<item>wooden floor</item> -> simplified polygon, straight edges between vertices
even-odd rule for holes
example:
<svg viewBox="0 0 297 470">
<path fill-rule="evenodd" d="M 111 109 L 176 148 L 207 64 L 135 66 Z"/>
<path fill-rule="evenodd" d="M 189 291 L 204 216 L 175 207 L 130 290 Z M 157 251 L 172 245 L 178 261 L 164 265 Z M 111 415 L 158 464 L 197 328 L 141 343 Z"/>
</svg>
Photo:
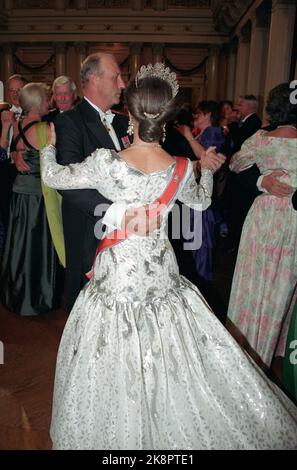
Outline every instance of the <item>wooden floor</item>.
<svg viewBox="0 0 297 470">
<path fill-rule="evenodd" d="M 56 355 L 59 342 L 68 315 L 62 310 L 57 311 L 37 317 L 20 317 L 7 311 L 0 306 L 0 339 L 4 346 L 4 364 L 0 364 L 0 450 L 49 449 L 51 445 L 48 434 L 51 414 L 51 405 Z"/>
</svg>

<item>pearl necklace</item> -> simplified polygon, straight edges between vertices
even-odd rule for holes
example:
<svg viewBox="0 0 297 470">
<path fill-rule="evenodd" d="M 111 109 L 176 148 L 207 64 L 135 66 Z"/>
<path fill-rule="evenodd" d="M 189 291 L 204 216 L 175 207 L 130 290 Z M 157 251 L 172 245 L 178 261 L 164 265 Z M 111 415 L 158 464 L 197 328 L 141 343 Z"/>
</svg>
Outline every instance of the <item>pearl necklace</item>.
<svg viewBox="0 0 297 470">
<path fill-rule="evenodd" d="M 141 143 L 133 143 L 129 146 L 132 147 L 138 147 L 155 148 L 162 148 L 160 144 Z"/>
</svg>

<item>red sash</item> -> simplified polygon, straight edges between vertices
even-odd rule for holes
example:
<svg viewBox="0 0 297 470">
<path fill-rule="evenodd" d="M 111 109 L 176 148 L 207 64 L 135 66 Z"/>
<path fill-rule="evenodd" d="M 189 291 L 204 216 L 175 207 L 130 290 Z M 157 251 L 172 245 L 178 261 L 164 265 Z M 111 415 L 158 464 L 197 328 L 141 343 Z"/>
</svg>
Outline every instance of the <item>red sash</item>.
<svg viewBox="0 0 297 470">
<path fill-rule="evenodd" d="M 158 203 L 161 207 L 153 211 L 149 211 L 150 216 L 157 216 L 167 207 L 178 190 L 179 186 L 185 175 L 187 167 L 187 158 L 183 157 L 176 157 L 176 165 L 171 179 L 161 196 L 154 201 L 153 204 Z M 124 229 L 120 230 L 117 229 L 109 234 L 99 242 L 95 255 L 92 267 L 90 271 L 86 275 L 87 279 L 92 279 L 94 272 L 94 267 L 96 259 L 99 253 L 106 249 L 110 248 L 115 245 L 127 239 L 131 235 L 125 227 Z"/>
</svg>

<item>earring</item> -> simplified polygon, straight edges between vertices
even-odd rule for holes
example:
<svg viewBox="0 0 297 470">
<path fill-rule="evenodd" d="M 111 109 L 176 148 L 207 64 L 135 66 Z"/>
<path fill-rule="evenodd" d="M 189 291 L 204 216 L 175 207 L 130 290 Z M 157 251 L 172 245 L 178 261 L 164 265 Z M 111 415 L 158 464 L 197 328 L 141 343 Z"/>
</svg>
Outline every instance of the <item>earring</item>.
<svg viewBox="0 0 297 470">
<path fill-rule="evenodd" d="M 132 121 L 131 120 L 130 118 L 128 124 L 127 134 L 131 136 L 134 134 L 134 126 Z"/>
<path fill-rule="evenodd" d="M 162 142 L 164 142 L 166 138 L 166 127 L 164 124 L 162 128 L 163 133 L 162 137 L 161 141 L 162 139 Z"/>
</svg>

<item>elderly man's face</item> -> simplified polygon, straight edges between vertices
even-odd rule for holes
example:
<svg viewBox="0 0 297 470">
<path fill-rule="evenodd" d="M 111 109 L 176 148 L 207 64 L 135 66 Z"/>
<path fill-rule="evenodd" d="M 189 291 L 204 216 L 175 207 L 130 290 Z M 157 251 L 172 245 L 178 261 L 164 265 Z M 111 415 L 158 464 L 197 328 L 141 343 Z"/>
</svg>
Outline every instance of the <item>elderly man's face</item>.
<svg viewBox="0 0 297 470">
<path fill-rule="evenodd" d="M 19 106 L 19 99 L 20 91 L 23 87 L 25 85 L 21 80 L 17 79 L 13 79 L 9 81 L 8 87 L 8 91 L 9 101 L 12 105 Z"/>
<path fill-rule="evenodd" d="M 76 96 L 71 89 L 71 88 L 70 84 L 66 84 L 62 85 L 56 85 L 53 94 L 53 98 L 55 102 L 57 108 L 61 111 L 66 111 L 72 108 L 73 107 Z"/>
<path fill-rule="evenodd" d="M 108 109 L 113 105 L 119 103 L 122 91 L 125 87 L 124 81 L 121 76 L 121 72 L 118 65 L 114 59 L 110 57 L 104 57 L 101 62 L 102 66 L 102 73 L 96 78 L 98 94 L 102 103 L 102 110 L 104 111 Z"/>
<path fill-rule="evenodd" d="M 247 116 L 252 113 L 253 113 L 253 107 L 251 103 L 242 98 L 239 98 L 238 105 L 238 107 L 237 108 L 241 118 L 243 118 Z"/>
</svg>

